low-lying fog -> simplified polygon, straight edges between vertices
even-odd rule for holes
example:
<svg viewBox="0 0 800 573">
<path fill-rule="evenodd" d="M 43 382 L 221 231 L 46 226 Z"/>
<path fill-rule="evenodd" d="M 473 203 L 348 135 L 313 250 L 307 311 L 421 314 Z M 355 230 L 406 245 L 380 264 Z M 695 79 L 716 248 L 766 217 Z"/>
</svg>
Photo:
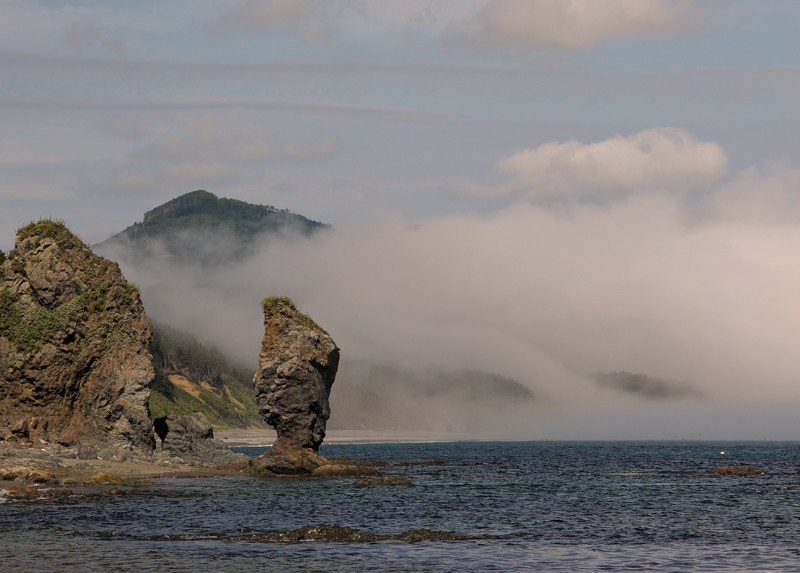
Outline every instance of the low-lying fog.
<svg viewBox="0 0 800 573">
<path fill-rule="evenodd" d="M 127 277 L 141 285 L 147 310 L 156 319 L 188 330 L 203 342 L 213 344 L 237 362 L 255 368 L 263 330 L 260 302 L 266 295 L 288 295 L 330 333 L 342 350 L 343 362 L 333 392 L 332 426 L 344 427 L 360 414 L 341 404 L 337 419 L 337 399 L 367 393 L 390 404 L 386 426 L 427 424 L 430 429 L 526 439 L 796 439 L 800 434 L 800 418 L 796 414 L 799 393 L 800 355 L 795 349 L 800 336 L 800 226 L 735 219 L 692 220 L 670 199 L 653 194 L 606 206 L 577 206 L 557 212 L 520 204 L 490 216 L 447 216 L 414 226 L 393 217 L 319 233 L 310 239 L 269 240 L 251 259 L 213 270 L 182 266 L 163 258 L 132 264 L 121 251 L 102 254 L 119 260 Z M 507 379 L 494 403 L 483 394 L 470 398 L 467 381 L 463 392 L 434 390 L 440 385 L 451 387 L 465 371 Z M 533 397 L 522 397 L 511 390 L 514 381 L 530 390 Z M 203 237 L 203 248 L 213 248 L 219 237 Z M 358 409 L 371 409 L 369 398 Z"/>
</svg>

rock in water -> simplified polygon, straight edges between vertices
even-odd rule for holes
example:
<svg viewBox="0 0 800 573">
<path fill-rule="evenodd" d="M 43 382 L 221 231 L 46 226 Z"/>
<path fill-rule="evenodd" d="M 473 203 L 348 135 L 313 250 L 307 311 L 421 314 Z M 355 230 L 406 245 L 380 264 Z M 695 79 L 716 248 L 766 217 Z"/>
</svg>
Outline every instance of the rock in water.
<svg viewBox="0 0 800 573">
<path fill-rule="evenodd" d="M 329 335 L 309 317 L 299 311 L 290 299 L 282 296 L 264 299 L 265 332 L 254 382 L 256 398 L 260 413 L 266 422 L 277 430 L 277 439 L 272 448 L 253 462 L 254 468 L 275 473 L 307 473 L 328 461 L 316 453 L 325 436 L 325 427 L 330 414 L 329 396 L 338 368 L 340 351 Z"/>
<path fill-rule="evenodd" d="M 172 455 L 184 461 L 196 461 L 220 464 L 248 460 L 247 455 L 234 453 L 220 440 L 214 438 L 213 428 L 207 417 L 201 412 L 176 416 L 167 416 L 156 419 L 154 424 L 156 433 L 158 437 L 157 449 L 162 454 L 158 457 L 169 459 Z"/>
<path fill-rule="evenodd" d="M 154 376 L 153 361 L 148 349 L 152 333 L 151 324 L 144 312 L 137 287 L 125 280 L 117 264 L 96 255 L 61 223 L 45 220 L 25 226 L 18 231 L 14 249 L 0 266 L 0 439 L 43 440 L 65 444 L 92 444 L 150 453 L 154 447 L 154 433 L 148 410 L 149 386 Z"/>
</svg>

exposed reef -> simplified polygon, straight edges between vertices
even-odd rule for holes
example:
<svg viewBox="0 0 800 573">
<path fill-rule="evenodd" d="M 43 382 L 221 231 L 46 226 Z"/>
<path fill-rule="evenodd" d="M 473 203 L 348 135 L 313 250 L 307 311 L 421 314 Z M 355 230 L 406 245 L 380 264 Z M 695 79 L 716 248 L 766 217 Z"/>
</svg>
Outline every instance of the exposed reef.
<svg viewBox="0 0 800 573">
<path fill-rule="evenodd" d="M 260 413 L 267 424 L 276 429 L 277 439 L 272 448 L 252 462 L 257 471 L 282 474 L 309 473 L 329 463 L 316 452 L 325 437 L 326 423 L 330 415 L 329 396 L 338 368 L 340 351 L 330 336 L 308 316 L 300 312 L 289 298 L 273 297 L 263 300 L 265 332 L 254 382 L 255 393 Z"/>
<path fill-rule="evenodd" d="M 731 466 L 722 466 L 720 467 L 714 468 L 708 471 L 708 474 L 715 475 L 731 475 L 740 476 L 751 475 L 766 476 L 770 474 L 761 468 L 753 467 Z"/>
<path fill-rule="evenodd" d="M 384 476 L 376 478 L 362 478 L 357 480 L 353 485 L 358 487 L 379 486 L 410 486 L 414 484 L 410 479 L 404 476 Z"/>
<path fill-rule="evenodd" d="M 286 531 L 231 535 L 177 535 L 161 536 L 148 539 L 157 540 L 183 540 L 187 541 L 206 540 L 241 541 L 266 541 L 290 543 L 309 542 L 334 542 L 367 543 L 382 541 L 404 541 L 409 542 L 432 541 L 452 541 L 496 538 L 496 536 L 464 536 L 450 532 L 426 529 L 411 529 L 398 534 L 381 534 L 359 531 L 353 528 L 339 525 L 318 524 Z"/>
<path fill-rule="evenodd" d="M 18 230 L 14 248 L 0 267 L 0 439 L 21 441 L 43 440 L 67 445 L 84 444 L 130 449 L 136 452 L 151 453 L 155 445 L 153 427 L 148 411 L 149 385 L 154 375 L 152 357 L 148 350 L 152 331 L 136 286 L 126 281 L 116 263 L 93 254 L 89 247 L 59 222 L 43 220 Z"/>
</svg>

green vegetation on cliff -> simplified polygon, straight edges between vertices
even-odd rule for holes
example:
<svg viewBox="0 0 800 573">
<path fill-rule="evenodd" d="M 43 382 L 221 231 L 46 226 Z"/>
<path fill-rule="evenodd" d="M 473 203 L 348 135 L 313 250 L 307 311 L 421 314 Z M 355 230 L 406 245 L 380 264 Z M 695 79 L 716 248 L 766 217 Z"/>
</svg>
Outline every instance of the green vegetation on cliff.
<svg viewBox="0 0 800 573">
<path fill-rule="evenodd" d="M 61 220 L 43 219 L 21 227 L 16 234 L 16 248 L 0 260 L 0 264 L 6 263 L 1 271 L 3 277 L 17 275 L 25 286 L 35 276 L 40 283 L 54 262 L 58 257 L 68 258 L 80 267 L 85 281 L 81 288 L 84 292 L 64 302 L 51 301 L 47 305 L 27 299 L 22 301 L 19 293 L 7 287 L 0 287 L 0 336 L 6 337 L 19 350 L 25 352 L 37 352 L 44 344 L 53 342 L 70 330 L 79 330 L 87 312 L 92 310 L 99 311 L 105 308 L 112 290 L 116 296 L 115 281 L 97 276 L 97 259 L 79 237 L 72 233 Z M 62 255 L 54 255 L 48 252 L 31 255 L 30 251 L 35 249 L 47 239 L 53 239 Z M 127 308 L 138 291 L 135 286 L 128 285 L 120 301 Z M 54 292 L 59 292 L 59 287 L 54 287 Z M 21 247 L 25 249 L 25 253 L 20 252 Z"/>
<path fill-rule="evenodd" d="M 19 303 L 19 297 L 8 289 L 4 288 L 0 292 L 0 336 L 4 336 L 20 350 L 26 352 L 36 352 L 46 343 L 53 342 L 58 334 L 74 326 L 85 311 L 87 296 L 81 295 L 54 309 L 43 307 L 31 308 Z"/>
<path fill-rule="evenodd" d="M 166 415 L 180 415 L 199 411 L 205 414 L 216 427 L 232 427 L 263 426 L 255 401 L 252 384 L 253 373 L 231 365 L 219 351 L 214 348 L 203 345 L 188 333 L 162 324 L 155 324 L 151 351 L 153 355 L 156 377 L 151 387 L 150 407 L 151 417 L 156 418 Z"/>
</svg>

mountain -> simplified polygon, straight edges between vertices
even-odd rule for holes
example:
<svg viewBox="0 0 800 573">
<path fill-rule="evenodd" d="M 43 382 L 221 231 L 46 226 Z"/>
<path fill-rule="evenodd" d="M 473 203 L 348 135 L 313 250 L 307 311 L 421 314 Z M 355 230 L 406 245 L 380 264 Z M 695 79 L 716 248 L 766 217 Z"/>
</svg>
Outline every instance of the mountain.
<svg viewBox="0 0 800 573">
<path fill-rule="evenodd" d="M 150 403 L 151 417 L 156 418 L 166 415 L 180 415 L 199 411 L 205 414 L 216 427 L 264 427 L 264 423 L 258 412 L 252 382 L 254 372 L 232 366 L 222 354 L 214 348 L 203 345 L 190 334 L 163 324 L 154 323 L 153 338 L 150 349 L 153 356 L 156 376 L 151 386 Z"/>
<path fill-rule="evenodd" d="M 330 397 L 331 416 L 327 426 L 331 429 L 340 430 L 368 429 L 373 430 L 403 430 L 414 429 L 423 431 L 480 433 L 506 429 L 519 420 L 524 420 L 537 400 L 533 392 L 515 380 L 498 375 L 469 369 L 455 370 L 432 369 L 420 371 L 360 361 L 343 361 Z"/>
<path fill-rule="evenodd" d="M 250 255 L 265 238 L 295 234 L 306 237 L 329 226 L 289 211 L 266 205 L 257 205 L 234 199 L 221 198 L 205 190 L 197 190 L 177 197 L 145 213 L 142 221 L 133 224 L 121 232 L 94 246 L 100 252 L 110 251 L 118 255 L 121 248 L 123 258 L 145 258 L 154 257 L 174 259 L 178 262 L 197 263 L 214 266 L 243 259 Z"/>
</svg>

